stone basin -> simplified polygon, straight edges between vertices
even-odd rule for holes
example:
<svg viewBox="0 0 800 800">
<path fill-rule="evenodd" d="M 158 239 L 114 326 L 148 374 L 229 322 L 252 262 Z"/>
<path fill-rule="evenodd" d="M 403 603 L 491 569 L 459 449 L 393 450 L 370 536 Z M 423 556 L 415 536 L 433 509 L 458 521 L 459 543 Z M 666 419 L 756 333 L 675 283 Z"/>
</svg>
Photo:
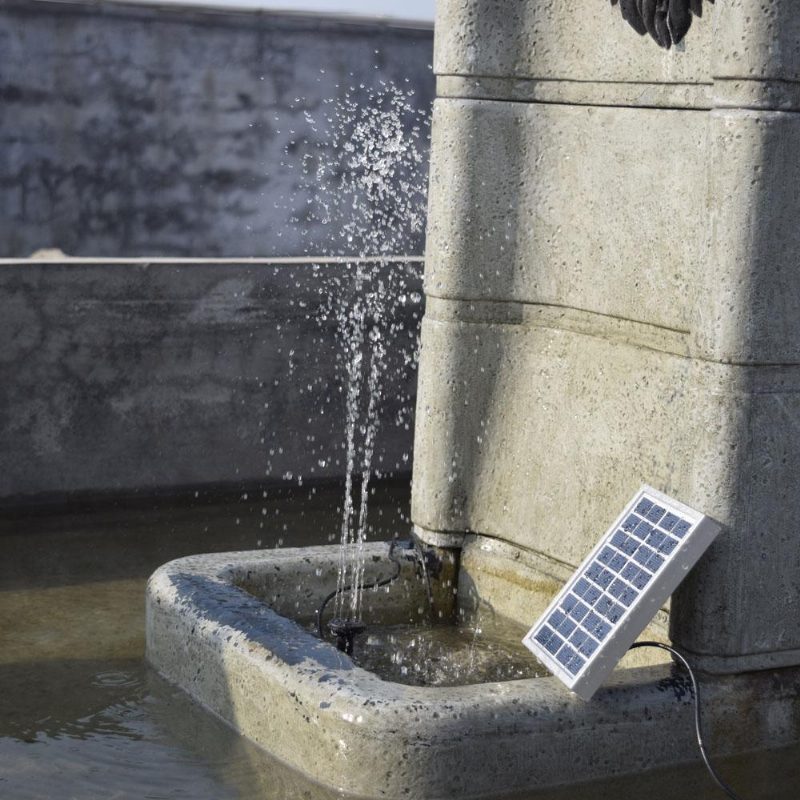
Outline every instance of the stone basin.
<svg viewBox="0 0 800 800">
<path fill-rule="evenodd" d="M 697 759 L 690 692 L 683 676 L 667 663 L 642 664 L 630 654 L 589 704 L 578 699 L 551 676 L 447 687 L 411 686 L 380 679 L 316 636 L 309 626 L 323 598 L 336 586 L 338 546 L 197 555 L 170 562 L 152 574 L 147 591 L 147 659 L 164 676 L 252 741 L 322 784 L 359 797 L 424 798 L 486 797 L 625 774 Z M 786 669 L 731 676 L 703 677 L 704 724 L 712 753 L 728 754 L 796 741 L 798 670 Z M 466 536 L 460 556 L 458 612 L 502 614 L 531 624 L 561 585 L 566 568 L 487 537 Z M 391 587 L 365 593 L 363 619 L 405 622 L 425 616 L 429 592 L 409 560 Z M 366 582 L 392 573 L 387 543 L 367 544 Z M 664 639 L 662 618 L 644 635 Z"/>
</svg>

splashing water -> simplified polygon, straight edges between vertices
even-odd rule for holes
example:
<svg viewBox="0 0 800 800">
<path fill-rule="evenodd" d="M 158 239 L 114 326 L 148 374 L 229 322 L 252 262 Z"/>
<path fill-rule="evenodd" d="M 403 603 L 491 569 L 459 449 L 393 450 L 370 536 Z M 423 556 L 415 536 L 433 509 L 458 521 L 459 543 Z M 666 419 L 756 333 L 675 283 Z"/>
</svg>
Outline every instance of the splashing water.
<svg viewBox="0 0 800 800">
<path fill-rule="evenodd" d="M 414 103 L 415 91 L 381 81 L 377 87 L 349 87 L 341 97 L 324 101 L 319 115 L 305 111 L 305 121 L 317 137 L 316 144 L 303 154 L 303 178 L 299 190 L 310 199 L 302 215 L 294 214 L 291 222 L 307 226 L 311 222 L 320 223 L 328 232 L 323 244 L 327 255 L 369 257 L 420 254 L 426 214 L 427 182 L 427 158 L 430 123 L 430 108 L 420 109 Z M 319 242 L 315 235 L 311 248 L 319 248 Z"/>
<path fill-rule="evenodd" d="M 413 624 L 371 624 L 362 647 L 354 653 L 354 661 L 360 666 L 376 674 L 383 679 L 403 684 L 421 686 L 456 686 L 531 678 L 546 674 L 544 667 L 529 655 L 521 643 L 524 628 L 508 619 L 494 618 L 480 625 L 475 621 L 451 625 Z"/>
<path fill-rule="evenodd" d="M 346 267 L 348 286 L 326 300 L 324 315 L 334 317 L 340 346 L 338 367 L 346 388 L 345 453 L 345 487 L 340 536 L 340 563 L 334 616 L 359 621 L 361 614 L 369 489 L 381 413 L 383 380 L 391 357 L 399 349 L 405 354 L 406 366 L 417 363 L 416 331 L 406 330 L 399 309 L 404 305 L 421 306 L 422 297 L 408 286 L 419 282 L 419 263 L 398 263 L 397 258 L 419 248 L 425 221 L 430 110 L 415 107 L 413 91 L 382 82 L 376 88 L 350 87 L 340 98 L 325 102 L 317 117 L 306 111 L 306 122 L 320 137 L 318 146 L 303 156 L 304 190 L 312 197 L 303 217 L 295 217 L 294 222 L 317 222 L 327 227 L 326 254 L 356 258 Z M 406 335 L 413 338 L 411 349 L 399 340 Z"/>
</svg>

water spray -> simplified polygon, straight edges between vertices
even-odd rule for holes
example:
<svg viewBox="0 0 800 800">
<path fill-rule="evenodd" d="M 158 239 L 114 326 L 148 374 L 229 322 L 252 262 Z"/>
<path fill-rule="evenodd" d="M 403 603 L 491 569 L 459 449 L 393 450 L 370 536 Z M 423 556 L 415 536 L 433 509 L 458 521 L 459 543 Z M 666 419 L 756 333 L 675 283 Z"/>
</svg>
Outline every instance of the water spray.
<svg viewBox="0 0 800 800">
<path fill-rule="evenodd" d="M 384 392 L 384 379 L 393 345 L 411 332 L 393 318 L 399 306 L 421 303 L 421 295 L 409 288 L 407 269 L 386 269 L 393 256 L 418 249 L 424 228 L 427 191 L 426 152 L 431 109 L 417 107 L 413 90 L 381 82 L 376 87 L 352 86 L 304 117 L 315 137 L 303 141 L 309 149 L 303 160 L 301 187 L 309 200 L 297 221 L 314 220 L 329 232 L 323 248 L 330 254 L 372 256 L 385 260 L 367 266 L 361 257 L 354 258 L 353 291 L 330 294 L 321 318 L 333 317 L 342 349 L 338 358 L 345 391 L 345 486 L 340 535 L 340 552 L 337 588 L 323 603 L 334 602 L 334 618 L 328 626 L 340 649 L 351 654 L 355 637 L 363 631 L 362 598 L 364 590 L 389 584 L 400 574 L 371 584 L 364 584 L 364 546 L 367 538 L 369 494 Z M 416 362 L 417 346 L 406 363 Z M 316 251 L 320 242 L 310 243 Z M 322 637 L 321 618 L 317 627 Z"/>
</svg>

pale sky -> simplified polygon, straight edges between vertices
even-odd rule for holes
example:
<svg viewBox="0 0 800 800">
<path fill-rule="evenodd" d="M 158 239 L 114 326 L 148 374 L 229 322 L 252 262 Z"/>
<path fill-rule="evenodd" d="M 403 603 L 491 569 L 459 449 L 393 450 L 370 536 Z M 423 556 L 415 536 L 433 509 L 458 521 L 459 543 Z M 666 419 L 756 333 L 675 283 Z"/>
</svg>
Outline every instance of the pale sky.
<svg viewBox="0 0 800 800">
<path fill-rule="evenodd" d="M 257 8 L 287 10 L 297 12 L 305 11 L 338 14 L 355 14 L 360 16 L 379 17 L 425 21 L 433 21 L 435 0 L 137 0 L 141 2 L 156 2 L 160 5 L 205 5 L 236 8 Z"/>
</svg>

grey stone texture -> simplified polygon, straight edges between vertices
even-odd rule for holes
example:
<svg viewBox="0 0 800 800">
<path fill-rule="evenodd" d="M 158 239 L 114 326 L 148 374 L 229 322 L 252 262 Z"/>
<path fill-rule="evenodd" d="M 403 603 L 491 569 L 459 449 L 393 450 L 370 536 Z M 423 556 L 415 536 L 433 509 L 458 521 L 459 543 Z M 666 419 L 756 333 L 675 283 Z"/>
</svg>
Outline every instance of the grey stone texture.
<svg viewBox="0 0 800 800">
<path fill-rule="evenodd" d="M 713 39 L 712 69 L 715 79 L 737 79 L 757 81 L 780 81 L 795 82 L 800 81 L 800 23 L 794 3 L 781 0 L 731 0 L 718 6 Z"/>
<path fill-rule="evenodd" d="M 338 234 L 309 215 L 313 177 L 304 176 L 303 167 L 316 167 L 329 137 L 322 118 L 347 95 L 365 107 L 382 82 L 414 93 L 411 103 L 429 111 L 433 93 L 432 28 L 299 14 L 157 6 L 145 4 L 3 0 L 0 5 L 0 257 L 26 257 L 39 248 L 57 247 L 72 256 L 163 256 L 198 257 L 287 256 L 330 252 Z M 394 233 L 393 253 L 419 255 L 423 250 L 424 230 L 408 225 Z M 353 241 L 346 255 L 361 254 L 363 242 Z"/>
<path fill-rule="evenodd" d="M 420 262 L 362 263 L 366 281 L 358 283 L 356 263 L 274 262 L 98 261 L 10 262 L 0 263 L 0 341 L 0 361 L 5 378 L 0 386 L 0 494 L 6 501 L 31 495 L 105 491 L 125 493 L 207 485 L 233 485 L 341 479 L 345 471 L 344 348 L 335 314 L 381 280 L 396 299 L 388 304 L 382 327 L 390 349 L 382 382 L 374 467 L 383 474 L 404 474 L 410 469 L 416 372 L 416 337 L 422 312 Z"/>
<path fill-rule="evenodd" d="M 604 3 L 589 6 L 582 0 L 564 0 L 521 2 L 510 0 L 438 0 L 437 7 L 435 55 L 434 67 L 437 75 L 451 75 L 573 81 L 660 83 L 700 83 L 709 81 L 710 45 L 715 9 L 708 9 L 702 21 L 696 20 L 683 43 L 678 57 L 670 57 L 651 41 L 637 35 L 621 17 L 618 9 Z"/>
<path fill-rule="evenodd" d="M 433 197 L 428 233 L 426 287 L 434 297 L 507 300 L 578 309 L 616 318 L 645 322 L 675 330 L 688 330 L 691 310 L 683 299 L 707 256 L 705 231 L 708 214 L 708 193 L 704 183 L 708 120 L 705 114 L 688 111 L 530 103 L 502 103 L 480 100 L 437 99 L 430 186 L 448 188 Z M 660 268 L 666 251 L 669 255 L 670 269 Z M 487 142 L 492 156 L 486 157 Z"/>
<path fill-rule="evenodd" d="M 630 773 L 695 759 L 696 745 L 691 736 L 674 733 L 691 729 L 693 709 L 691 696 L 668 663 L 633 668 L 626 660 L 588 704 L 569 694 L 554 676 L 446 688 L 408 686 L 386 681 L 363 669 L 308 630 L 323 596 L 335 586 L 340 549 L 330 546 L 187 557 L 162 566 L 150 579 L 147 592 L 147 658 L 160 672 L 247 737 L 324 785 L 364 798 L 471 798 L 574 782 Z M 703 708 L 705 733 L 719 755 L 790 743 L 797 738 L 797 669 L 754 676 L 720 676 L 704 680 Z M 554 584 L 551 568 L 539 573 L 519 550 L 479 537 L 467 538 L 460 577 L 485 613 L 496 613 L 492 603 L 515 604 L 526 615 L 542 612 L 546 593 L 535 588 Z M 366 593 L 368 619 L 414 618 L 425 599 L 421 583 L 406 566 L 402 578 L 387 591 Z M 368 581 L 392 569 L 385 544 L 367 544 Z"/>
<path fill-rule="evenodd" d="M 694 300 L 693 350 L 698 357 L 744 364 L 800 364 L 800 272 L 797 268 L 800 255 L 797 188 L 800 177 L 800 114 L 777 111 L 722 109 L 710 113 L 708 168 L 709 180 L 709 253 L 703 268 L 697 275 L 698 296 Z"/>
<path fill-rule="evenodd" d="M 718 519 L 726 529 L 672 600 L 671 637 L 704 667 L 721 673 L 800 663 L 800 626 L 796 594 L 800 576 L 795 520 L 800 516 L 800 426 L 800 306 L 798 165 L 800 161 L 798 25 L 791 2 L 734 1 L 708 8 L 680 46 L 666 52 L 631 30 L 609 3 L 592 9 L 571 0 L 526 3 L 444 0 L 439 7 L 436 59 L 439 93 L 434 118 L 426 289 L 428 297 L 420 368 L 412 518 L 422 535 L 473 532 L 501 539 L 574 568 L 640 484 L 647 482 Z"/>
</svg>

